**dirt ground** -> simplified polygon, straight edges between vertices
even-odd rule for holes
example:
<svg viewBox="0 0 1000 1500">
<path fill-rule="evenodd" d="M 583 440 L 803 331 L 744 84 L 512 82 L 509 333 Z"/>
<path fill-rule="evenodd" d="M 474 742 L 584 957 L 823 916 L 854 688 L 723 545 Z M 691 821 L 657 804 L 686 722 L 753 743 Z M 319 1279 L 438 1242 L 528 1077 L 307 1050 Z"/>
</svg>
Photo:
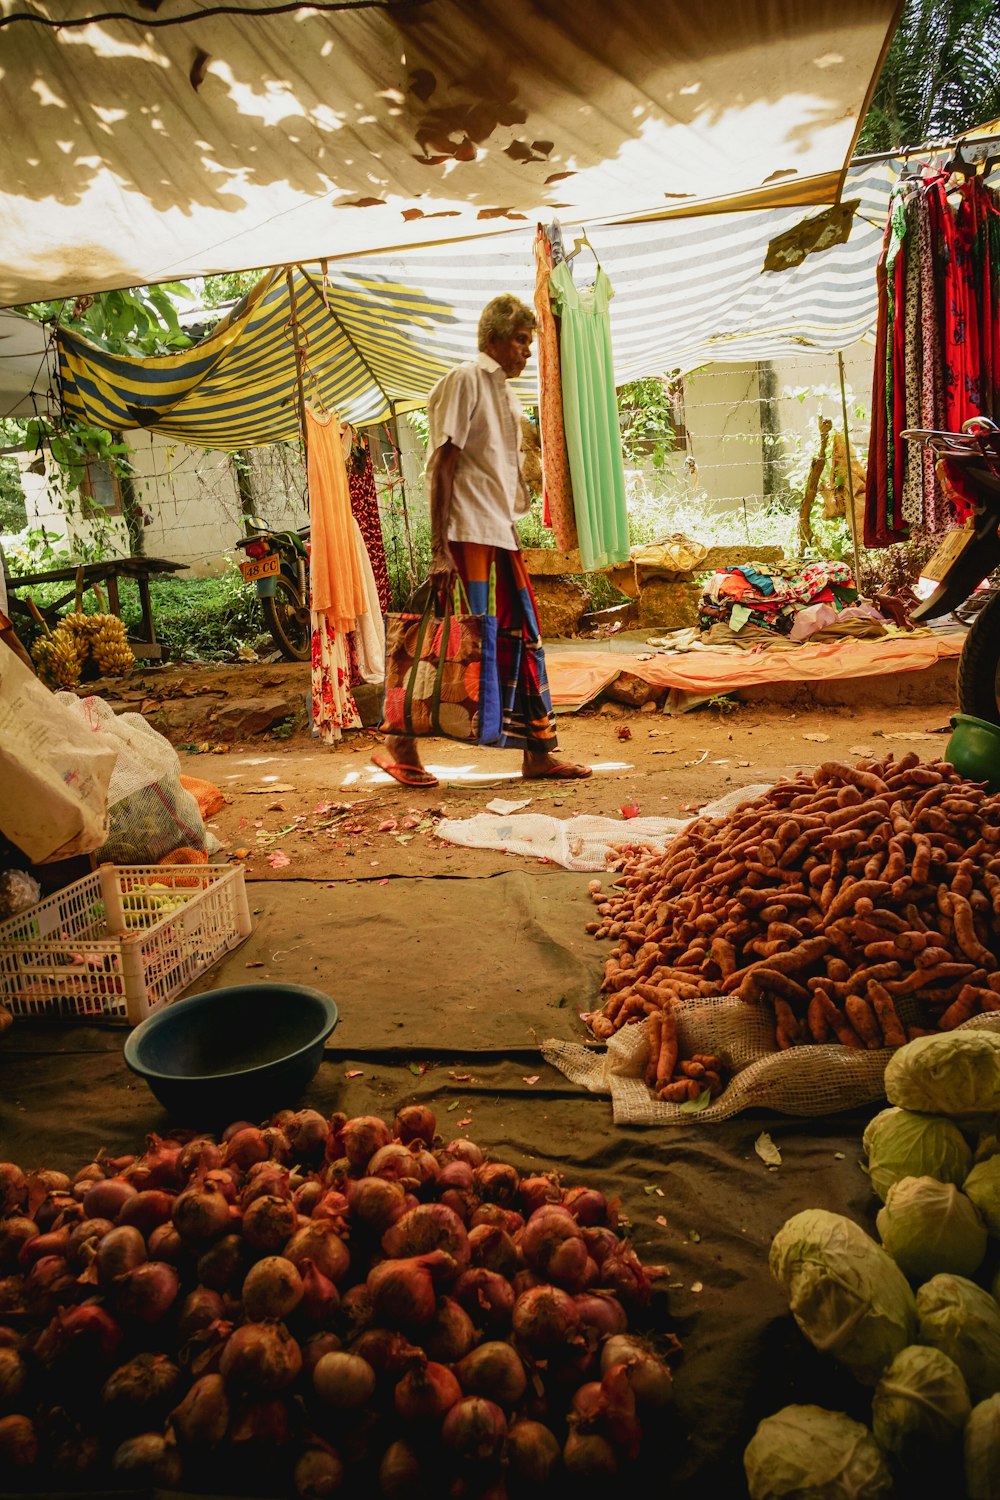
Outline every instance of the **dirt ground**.
<svg viewBox="0 0 1000 1500">
<path fill-rule="evenodd" d="M 623 806 L 637 806 L 643 816 L 684 817 L 737 786 L 767 782 L 824 760 L 914 750 L 925 758 L 936 758 L 946 745 L 951 705 L 919 707 L 791 708 L 784 705 L 737 705 L 729 713 L 709 708 L 675 718 L 608 704 L 559 717 L 560 750 L 568 757 L 595 767 L 587 782 L 522 782 L 518 753 L 471 748 L 443 740 L 428 742 L 424 759 L 441 779 L 438 789 L 419 791 L 400 786 L 370 764 L 379 737 L 363 731 L 348 734 L 337 749 L 324 747 L 303 731 L 283 740 L 266 735 L 207 754 L 180 750 L 183 772 L 216 782 L 229 800 L 210 821 L 229 858 L 241 858 L 251 879 L 378 880 L 401 875 L 483 875 L 523 864 L 523 857 L 446 845 L 433 832 L 439 817 L 464 818 L 484 810 L 491 799 L 529 800 L 527 810 L 565 818 L 584 813 L 620 817 Z"/>
</svg>

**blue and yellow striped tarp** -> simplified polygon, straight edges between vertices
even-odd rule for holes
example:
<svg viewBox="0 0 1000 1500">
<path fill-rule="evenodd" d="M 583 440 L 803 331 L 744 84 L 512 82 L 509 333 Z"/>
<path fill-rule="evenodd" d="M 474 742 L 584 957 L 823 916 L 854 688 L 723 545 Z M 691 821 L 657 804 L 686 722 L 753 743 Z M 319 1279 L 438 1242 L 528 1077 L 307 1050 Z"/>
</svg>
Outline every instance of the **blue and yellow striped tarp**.
<svg viewBox="0 0 1000 1500">
<path fill-rule="evenodd" d="M 712 361 L 762 360 L 813 350 L 831 352 L 858 340 L 875 321 L 875 271 L 890 192 L 900 162 L 852 168 L 843 197 L 860 201 L 847 242 L 808 256 L 791 270 L 763 271 L 770 242 L 817 212 L 787 208 L 683 220 L 595 226 L 588 233 L 615 288 L 611 314 L 617 383 L 676 370 L 684 373 Z M 473 356 L 478 312 L 491 297 L 510 290 L 531 304 L 534 285 L 532 233 L 521 230 L 502 236 L 329 263 L 326 278 L 317 265 L 293 268 L 292 286 L 307 369 L 305 393 L 360 427 L 423 404 L 436 380 L 456 362 Z M 150 359 L 111 355 L 68 332 L 59 332 L 58 361 L 64 410 L 75 419 L 114 430 L 149 428 L 194 445 L 233 451 L 297 437 L 298 393 L 286 271 L 272 270 L 211 334 L 184 352 Z M 533 364 L 518 387 L 527 403 L 537 396 Z M 592 274 L 594 260 L 584 250 L 574 272 L 581 283 Z"/>
</svg>

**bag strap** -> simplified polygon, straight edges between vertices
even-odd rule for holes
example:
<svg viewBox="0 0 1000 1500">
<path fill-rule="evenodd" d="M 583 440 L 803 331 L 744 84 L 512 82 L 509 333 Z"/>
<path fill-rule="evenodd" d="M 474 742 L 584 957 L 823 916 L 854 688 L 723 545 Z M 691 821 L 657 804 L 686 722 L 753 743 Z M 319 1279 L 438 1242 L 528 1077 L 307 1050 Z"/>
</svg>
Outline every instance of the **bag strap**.
<svg viewBox="0 0 1000 1500">
<path fill-rule="evenodd" d="M 434 620 L 434 594 L 427 580 L 411 598 L 411 610 L 415 613 L 414 605 L 418 600 L 418 596 L 423 596 L 423 610 L 414 655 L 414 665 L 408 674 L 403 707 L 404 726 L 407 734 L 411 736 L 414 734 L 412 714 L 412 703 L 415 687 L 416 667 L 422 658 L 423 647 L 427 632 Z"/>
</svg>

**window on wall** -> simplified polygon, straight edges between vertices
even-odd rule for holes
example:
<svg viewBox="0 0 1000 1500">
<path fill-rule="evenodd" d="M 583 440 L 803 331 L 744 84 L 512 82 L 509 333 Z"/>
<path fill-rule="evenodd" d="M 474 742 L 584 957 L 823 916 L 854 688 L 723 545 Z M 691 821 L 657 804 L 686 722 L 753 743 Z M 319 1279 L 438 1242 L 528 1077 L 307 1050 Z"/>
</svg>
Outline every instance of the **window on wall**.
<svg viewBox="0 0 1000 1500">
<path fill-rule="evenodd" d="M 110 464 L 106 460 L 93 459 L 87 461 L 80 487 L 81 493 L 103 509 L 110 516 L 121 516 L 123 512 L 121 496 L 118 480 Z"/>
</svg>

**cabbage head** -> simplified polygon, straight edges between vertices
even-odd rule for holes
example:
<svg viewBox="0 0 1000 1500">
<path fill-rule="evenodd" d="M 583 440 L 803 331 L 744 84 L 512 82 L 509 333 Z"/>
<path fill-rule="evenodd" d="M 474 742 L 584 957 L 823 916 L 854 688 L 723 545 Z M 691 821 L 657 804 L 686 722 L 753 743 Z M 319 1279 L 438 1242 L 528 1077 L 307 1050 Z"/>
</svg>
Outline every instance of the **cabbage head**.
<svg viewBox="0 0 1000 1500">
<path fill-rule="evenodd" d="M 891 1494 L 893 1481 L 883 1454 L 867 1428 L 842 1413 L 828 1411 L 814 1405 L 791 1405 L 762 1421 L 744 1452 L 744 1467 L 751 1500 L 844 1500 L 878 1500 Z"/>
<path fill-rule="evenodd" d="M 957 1275 L 939 1273 L 917 1291 L 918 1342 L 938 1348 L 954 1360 L 964 1375 L 974 1401 L 979 1402 L 1000 1391 L 1000 1308 L 994 1298 L 976 1284 Z"/>
<path fill-rule="evenodd" d="M 904 1461 L 919 1461 L 930 1448 L 947 1443 L 961 1433 L 971 1408 L 970 1394 L 964 1377 L 955 1362 L 938 1349 L 913 1344 L 900 1352 L 883 1374 L 874 1392 L 872 1411 L 873 1434 L 881 1447 Z"/>
<path fill-rule="evenodd" d="M 885 1121 L 901 1113 L 899 1106 L 889 1106 L 876 1114 L 868 1123 L 863 1134 L 862 1143 L 863 1150 L 866 1157 L 871 1153 L 871 1143 L 875 1133 Z"/>
<path fill-rule="evenodd" d="M 784 1223 L 772 1241 L 769 1260 L 771 1274 L 785 1288 L 797 1324 L 813 1345 L 841 1362 L 864 1384 L 874 1386 L 887 1365 L 907 1345 L 916 1341 L 916 1311 L 914 1297 L 903 1273 L 890 1256 L 853 1221 L 822 1209 L 807 1209 Z"/>
<path fill-rule="evenodd" d="M 885 1071 L 885 1092 L 890 1103 L 911 1110 L 956 1117 L 1000 1112 L 1000 1033 L 983 1030 L 945 1032 L 917 1038 L 897 1050 L 890 1059 Z"/>
<path fill-rule="evenodd" d="M 1000 1237 L 1000 1156 L 991 1156 L 972 1167 L 963 1184 L 963 1192 L 975 1205 L 984 1219 L 988 1231 L 991 1235 Z"/>
<path fill-rule="evenodd" d="M 965 1428 L 964 1437 L 964 1460 L 967 1500 L 995 1500 L 1000 1493 L 1000 1394 L 995 1394 L 973 1408 Z"/>
<path fill-rule="evenodd" d="M 891 1185 L 906 1177 L 931 1177 L 943 1182 L 961 1185 L 972 1164 L 972 1152 L 962 1133 L 951 1121 L 941 1117 L 897 1108 L 877 1115 L 865 1132 L 864 1142 L 872 1188 L 884 1203 Z"/>
<path fill-rule="evenodd" d="M 987 1230 L 977 1208 L 956 1186 L 925 1176 L 904 1178 L 889 1189 L 885 1205 L 878 1213 L 876 1223 L 883 1246 L 912 1281 L 920 1283 L 940 1272 L 949 1272 L 961 1276 L 972 1276 L 984 1260 L 988 1244 Z"/>
</svg>

